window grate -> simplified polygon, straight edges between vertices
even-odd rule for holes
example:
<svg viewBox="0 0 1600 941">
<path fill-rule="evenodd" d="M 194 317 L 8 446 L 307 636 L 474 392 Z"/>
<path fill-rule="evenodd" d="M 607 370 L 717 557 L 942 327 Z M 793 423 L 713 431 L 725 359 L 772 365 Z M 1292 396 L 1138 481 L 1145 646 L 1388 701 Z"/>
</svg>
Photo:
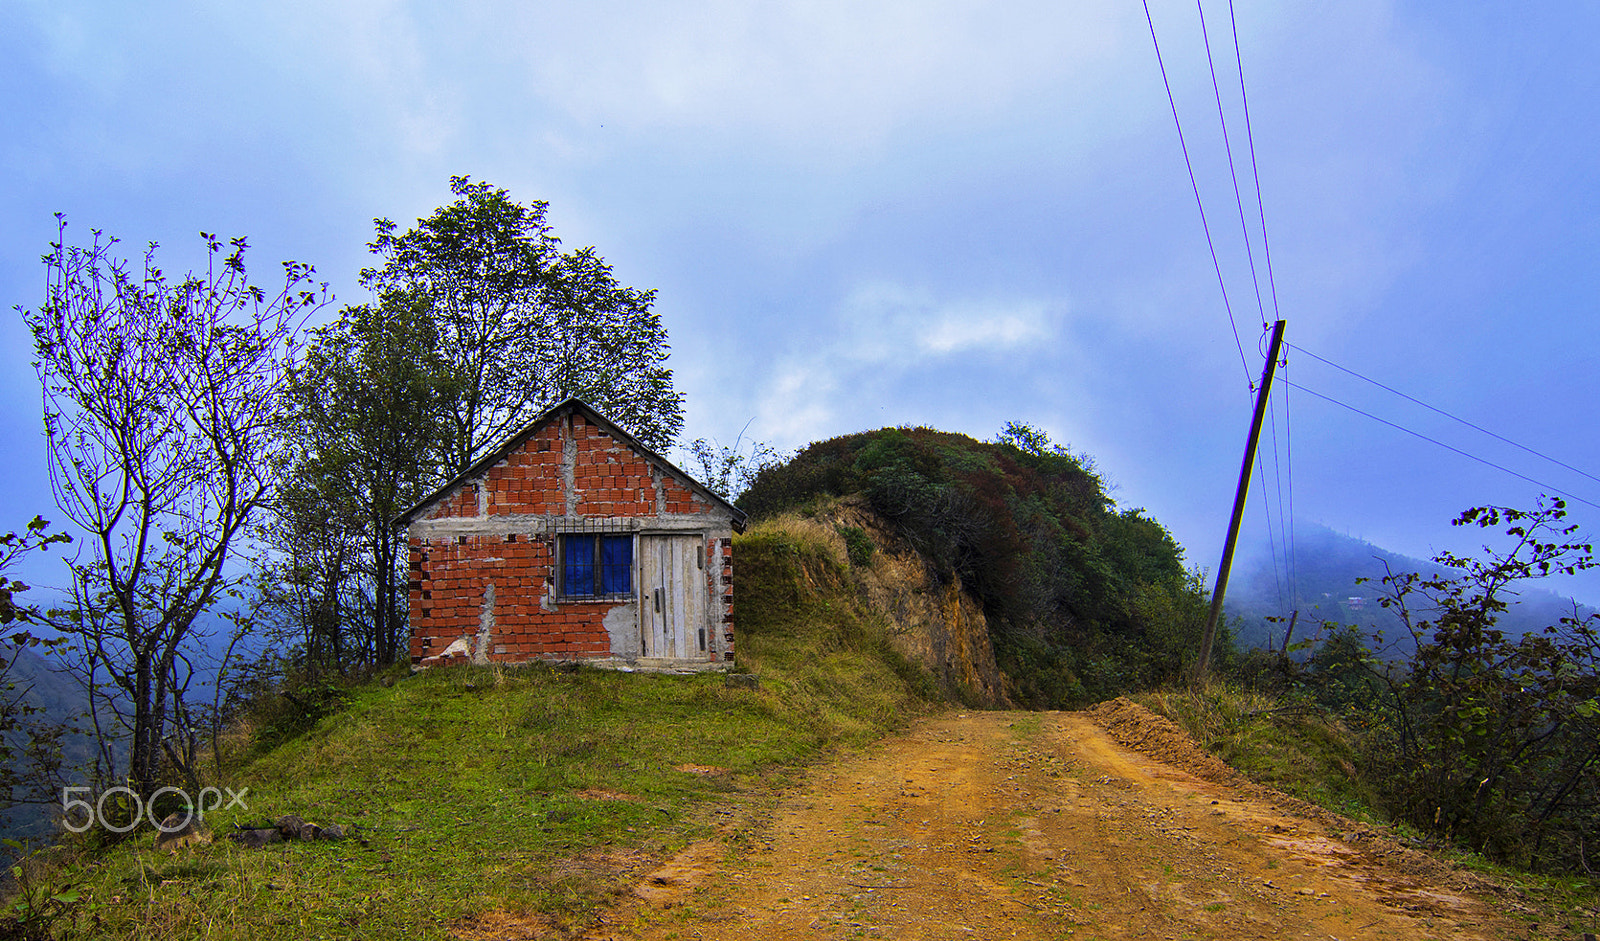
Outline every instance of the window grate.
<svg viewBox="0 0 1600 941">
<path fill-rule="evenodd" d="M 578 529 L 561 531 L 557 536 L 560 576 L 559 597 L 572 600 L 627 601 L 633 598 L 634 536 L 624 521 L 605 520 L 585 520 Z"/>
</svg>

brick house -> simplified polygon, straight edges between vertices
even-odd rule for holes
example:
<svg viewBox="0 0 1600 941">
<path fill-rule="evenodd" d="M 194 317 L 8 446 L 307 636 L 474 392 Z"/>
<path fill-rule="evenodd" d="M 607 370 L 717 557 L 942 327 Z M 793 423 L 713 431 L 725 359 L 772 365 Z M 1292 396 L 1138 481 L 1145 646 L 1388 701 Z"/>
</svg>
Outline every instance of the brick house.
<svg viewBox="0 0 1600 941">
<path fill-rule="evenodd" d="M 579 659 L 618 666 L 710 668 L 733 660 L 732 585 L 732 534 L 743 530 L 746 515 L 582 402 L 573 398 L 551 409 L 395 520 L 408 534 L 411 663 L 428 666 L 459 659 L 477 663 Z"/>
</svg>

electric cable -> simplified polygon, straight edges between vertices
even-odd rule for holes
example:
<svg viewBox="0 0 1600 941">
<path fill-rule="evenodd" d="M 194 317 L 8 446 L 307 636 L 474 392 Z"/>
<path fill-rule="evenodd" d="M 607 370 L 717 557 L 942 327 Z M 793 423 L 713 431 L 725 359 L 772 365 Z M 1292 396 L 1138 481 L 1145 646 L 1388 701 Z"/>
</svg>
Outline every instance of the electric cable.
<svg viewBox="0 0 1600 941">
<path fill-rule="evenodd" d="M 1387 385 L 1295 345 L 1296 350 L 1321 362 L 1443 416 L 1537 457 L 1566 469 L 1597 483 L 1600 483 L 1599 477 L 1505 437 Z"/>
<path fill-rule="evenodd" d="M 1274 309 L 1274 319 L 1279 319 L 1279 307 L 1266 224 L 1258 164 L 1253 139 L 1253 130 L 1243 69 L 1233 0 L 1229 0 L 1230 20 L 1240 83 L 1241 99 L 1258 208 L 1265 262 L 1269 284 L 1269 289 Z"/>
<path fill-rule="evenodd" d="M 1179 138 L 1181 148 L 1197 205 L 1227 314 L 1249 387 L 1254 392 L 1255 384 L 1243 348 L 1221 270 L 1214 242 L 1210 231 L 1197 181 L 1176 107 L 1175 100 L 1167 74 L 1149 7 L 1148 0 L 1142 0 L 1159 67 Z"/>
<path fill-rule="evenodd" d="M 1275 491 L 1266 493 L 1264 473 L 1262 498 L 1268 502 L 1266 507 L 1269 532 L 1269 546 L 1274 554 L 1273 560 L 1275 573 L 1278 561 L 1273 539 L 1281 540 L 1283 555 L 1283 568 L 1291 605 L 1298 602 L 1297 568 L 1293 543 L 1292 498 L 1292 479 L 1287 483 L 1281 455 L 1287 445 L 1279 440 L 1275 402 L 1269 398 L 1267 415 L 1270 420 Z M 1288 400 L 1286 391 L 1283 397 L 1285 416 L 1285 438 L 1288 431 Z M 1289 502 L 1292 511 L 1286 514 L 1284 506 L 1286 489 L 1290 493 Z M 1277 505 L 1276 531 L 1270 504 L 1275 500 Z M 1280 355 L 1280 365 L 1286 367 L 1288 360 L 1286 348 Z M 1280 587 L 1280 608 L 1287 614 L 1288 608 L 1282 605 L 1282 591 Z M 1262 345 L 1258 350 L 1265 359 L 1267 349 Z M 1264 344 L 1266 334 L 1261 337 Z"/>
<path fill-rule="evenodd" d="M 1298 588 L 1298 566 L 1294 503 L 1292 434 L 1290 401 L 1288 391 L 1290 387 L 1286 385 L 1283 397 L 1285 437 L 1285 475 L 1289 494 L 1288 509 L 1288 537 L 1290 548 L 1289 556 L 1290 560 L 1291 600 L 1294 608 L 1298 610 L 1300 599 Z M 1289 359 L 1286 353 L 1282 365 L 1285 372 L 1285 381 L 1287 382 Z"/>
<path fill-rule="evenodd" d="M 1600 504 L 1580 497 L 1560 488 L 1512 470 L 1501 465 L 1380 417 L 1316 391 L 1285 379 L 1285 383 L 1291 387 L 1423 440 L 1542 488 L 1548 492 L 1562 496 L 1572 501 L 1600 509 Z"/>
<path fill-rule="evenodd" d="M 1265 311 L 1255 264 L 1253 249 L 1238 181 L 1235 163 L 1231 148 L 1231 141 L 1209 40 L 1209 31 L 1205 21 L 1202 2 L 1196 0 L 1205 51 L 1214 92 L 1225 151 L 1243 235 L 1247 260 L 1263 330 L 1268 329 Z"/>
<path fill-rule="evenodd" d="M 1272 565 L 1274 585 L 1277 595 L 1279 612 L 1284 611 L 1284 579 L 1279 567 L 1279 558 L 1270 498 L 1266 490 L 1266 480 L 1265 459 L 1258 450 L 1256 457 L 1256 474 L 1259 480 L 1263 498 L 1260 502 L 1265 516 L 1268 541 L 1269 556 Z"/>
<path fill-rule="evenodd" d="M 1284 495 L 1285 489 L 1284 476 L 1280 459 L 1281 447 L 1278 435 L 1277 415 L 1269 400 L 1268 415 L 1271 425 L 1273 467 L 1276 486 L 1276 491 L 1278 536 L 1283 547 L 1285 576 L 1289 589 L 1289 596 L 1293 599 L 1296 586 L 1293 579 L 1288 534 L 1288 521 L 1284 509 Z"/>
</svg>

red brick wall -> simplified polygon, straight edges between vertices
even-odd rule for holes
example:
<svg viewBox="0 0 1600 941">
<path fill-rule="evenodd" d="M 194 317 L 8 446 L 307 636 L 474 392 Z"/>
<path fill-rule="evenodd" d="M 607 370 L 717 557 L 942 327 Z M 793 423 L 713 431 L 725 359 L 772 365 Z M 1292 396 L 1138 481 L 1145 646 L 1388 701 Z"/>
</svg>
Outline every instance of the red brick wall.
<svg viewBox="0 0 1600 941">
<path fill-rule="evenodd" d="M 552 568 L 553 545 L 547 541 L 516 534 L 454 537 L 431 540 L 412 539 L 410 607 L 413 630 L 411 653 L 414 663 L 440 656 L 448 645 L 464 636 L 476 639 L 482 626 L 487 584 L 494 584 L 495 595 L 489 645 L 484 654 L 491 660 L 515 661 L 537 658 L 568 659 L 609 655 L 610 645 L 602 620 L 611 603 L 565 603 L 553 612 L 540 606 Z"/>
<path fill-rule="evenodd" d="M 494 591 L 490 637 L 482 656 L 492 660 L 568 659 L 610 656 L 610 640 L 602 621 L 617 602 L 547 600 L 554 575 L 554 539 L 533 520 L 525 532 L 439 536 L 410 539 L 410 587 L 411 657 L 415 663 L 434 661 L 454 642 L 468 637 L 466 657 L 475 652 L 490 584 Z M 717 506 L 653 466 L 644 456 L 576 413 L 570 419 L 574 451 L 573 480 L 577 515 L 602 518 L 655 517 L 659 508 L 669 515 L 711 513 Z M 562 517 L 568 513 L 564 467 L 566 420 L 550 421 L 479 479 L 463 482 L 423 517 L 428 520 L 483 518 L 486 523 L 503 516 Z M 731 540 L 712 537 L 707 542 L 707 590 L 712 601 L 713 627 L 719 627 L 728 660 L 732 658 L 731 581 Z"/>
<path fill-rule="evenodd" d="M 488 471 L 484 485 L 487 492 L 486 509 L 489 516 L 513 514 L 564 514 L 566 510 L 562 470 L 562 446 L 559 423 L 553 422 L 540 430 L 520 448 Z"/>
<path fill-rule="evenodd" d="M 578 499 L 577 511 L 580 516 L 617 517 L 655 516 L 656 502 L 651 466 L 643 457 L 622 442 L 612 438 L 601 429 L 576 416 L 573 420 L 573 435 L 578 444 L 574 481 Z"/>
</svg>

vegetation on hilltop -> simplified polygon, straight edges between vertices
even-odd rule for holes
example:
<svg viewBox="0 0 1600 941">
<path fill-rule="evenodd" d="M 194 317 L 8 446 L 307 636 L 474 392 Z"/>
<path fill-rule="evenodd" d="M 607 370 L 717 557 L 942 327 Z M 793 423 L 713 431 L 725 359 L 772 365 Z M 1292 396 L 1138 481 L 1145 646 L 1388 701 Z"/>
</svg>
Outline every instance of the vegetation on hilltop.
<svg viewBox="0 0 1600 941">
<path fill-rule="evenodd" d="M 1010 680 L 1015 701 L 1035 707 L 1073 706 L 1180 679 L 1194 661 L 1207 603 L 1196 575 L 1184 569 L 1182 550 L 1162 526 L 1139 509 L 1118 510 L 1089 459 L 1050 445 L 1047 436 L 1025 425 L 1011 424 L 996 443 L 925 428 L 887 428 L 814 443 L 786 463 L 763 468 L 737 503 L 756 519 L 827 498 L 859 494 L 921 551 L 939 580 L 959 579 L 983 604 L 1000 666 Z M 1232 649 L 1224 636 L 1219 648 Z"/>
</svg>

